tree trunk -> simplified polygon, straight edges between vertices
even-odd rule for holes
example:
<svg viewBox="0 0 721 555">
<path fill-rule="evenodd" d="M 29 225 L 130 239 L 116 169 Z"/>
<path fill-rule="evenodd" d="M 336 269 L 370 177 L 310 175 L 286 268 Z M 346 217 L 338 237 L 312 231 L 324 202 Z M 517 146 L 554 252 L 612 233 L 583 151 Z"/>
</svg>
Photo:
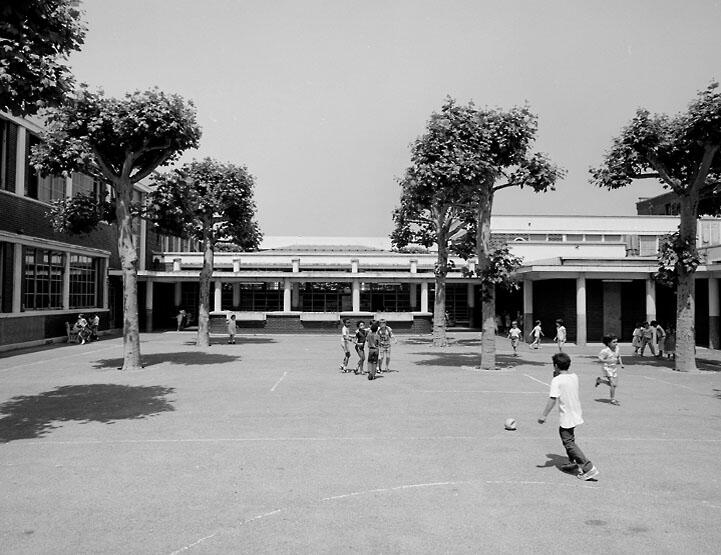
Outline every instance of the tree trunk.
<svg viewBox="0 0 721 555">
<path fill-rule="evenodd" d="M 496 370 L 496 346 L 495 341 L 496 337 L 495 304 L 495 286 L 481 281 L 482 324 L 481 370 Z M 481 197 L 478 207 L 478 216 L 476 241 L 478 260 L 478 271 L 482 276 L 489 266 L 490 232 L 490 223 L 493 198 L 490 192 Z"/>
<path fill-rule="evenodd" d="M 203 266 L 200 273 L 200 291 L 198 325 L 197 346 L 202 347 L 206 347 L 210 346 L 209 322 L 209 306 L 210 284 L 214 268 L 214 246 L 211 237 L 210 224 L 205 225 L 203 236 Z"/>
<path fill-rule="evenodd" d="M 433 319 L 433 345 L 437 347 L 444 347 L 448 346 L 446 331 L 445 306 L 446 288 L 446 278 L 448 259 L 447 238 L 445 233 L 441 230 L 441 226 L 438 226 L 439 231 L 438 240 L 438 255 L 435 276 L 434 310 Z"/>
<path fill-rule="evenodd" d="M 133 370 L 141 368 L 137 284 L 137 271 L 138 255 L 133 228 L 133 219 L 130 209 L 133 193 L 133 186 L 129 178 L 116 180 L 113 184 L 117 194 L 116 203 L 116 215 L 119 234 L 118 239 L 118 248 L 121 265 L 123 284 L 123 309 L 124 313 L 123 332 L 123 361 L 122 370 Z"/>
<path fill-rule="evenodd" d="M 694 271 L 685 271 L 681 264 L 677 264 L 678 281 L 677 294 L 676 347 L 675 370 L 680 371 L 696 371 L 695 348 L 695 286 Z M 687 241 L 691 246 L 696 244 L 697 227 L 698 195 L 692 192 L 687 195 L 679 195 L 680 205 L 680 215 L 679 236 L 682 241 Z"/>
</svg>

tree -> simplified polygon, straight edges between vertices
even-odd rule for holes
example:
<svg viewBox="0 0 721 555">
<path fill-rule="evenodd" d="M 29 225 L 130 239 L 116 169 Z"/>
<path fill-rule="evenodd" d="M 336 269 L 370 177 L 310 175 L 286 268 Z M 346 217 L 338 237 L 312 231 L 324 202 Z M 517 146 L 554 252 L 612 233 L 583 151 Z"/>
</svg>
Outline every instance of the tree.
<svg viewBox="0 0 721 555">
<path fill-rule="evenodd" d="M 414 175 L 416 180 L 433 192 L 439 187 L 452 192 L 443 198 L 460 212 L 456 214 L 462 225 L 468 225 L 471 219 L 475 230 L 475 248 L 478 259 L 477 272 L 481 284 L 483 341 L 481 367 L 487 369 L 495 369 L 495 286 L 506 281 L 518 261 L 506 251 L 497 251 L 491 247 L 490 222 L 494 195 L 497 191 L 511 187 L 530 188 L 536 192 L 544 192 L 554 187 L 556 181 L 564 175 L 564 171 L 550 162 L 544 154 L 530 152 L 537 129 L 537 119 L 526 106 L 505 111 L 498 109 L 478 109 L 472 102 L 465 106 L 459 105 L 449 97 L 440 112 L 432 115 L 427 134 L 416 142 L 414 153 Z M 468 234 L 460 236 L 461 243 L 469 241 Z M 459 245 L 457 251 L 462 252 L 463 246 Z"/>
<path fill-rule="evenodd" d="M 102 91 L 95 93 L 82 89 L 49 115 L 48 126 L 41 144 L 33 151 L 33 162 L 42 175 L 79 172 L 96 177 L 111 186 L 114 192 L 115 214 L 119 232 L 118 245 L 123 279 L 124 337 L 124 360 L 122 369 L 140 368 L 139 330 L 137 296 L 137 265 L 138 255 L 133 228 L 134 215 L 133 206 L 134 184 L 150 175 L 155 169 L 172 161 L 183 151 L 197 146 L 200 136 L 200 129 L 196 122 L 194 106 L 177 95 L 168 95 L 156 89 L 131 93 L 120 99 L 105 97 Z"/>
<path fill-rule="evenodd" d="M 79 20 L 80 12 L 71 0 L 5 0 L 0 7 L 0 109 L 18 115 L 32 115 L 41 108 L 59 104 L 73 88 L 73 77 L 65 62 L 70 53 L 78 51 L 83 43 L 86 30 Z"/>
<path fill-rule="evenodd" d="M 155 188 L 150 194 L 148 200 L 149 217 L 159 229 L 200 241 L 203 246 L 203 265 L 200 275 L 200 291 L 197 346 L 209 347 L 209 309 L 208 305 L 216 244 L 221 240 L 229 240 L 245 250 L 257 250 L 262 237 L 258 224 L 254 220 L 256 208 L 253 198 L 254 180 L 245 167 L 226 164 L 207 158 L 201 161 L 194 161 L 166 174 L 158 174 L 153 177 Z"/>
<path fill-rule="evenodd" d="M 638 109 L 635 116 L 614 140 L 600 168 L 591 169 L 592 183 L 610 189 L 628 186 L 634 179 L 659 179 L 663 187 L 677 194 L 680 207 L 680 221 L 678 233 L 665 242 L 660 256 L 660 273 L 666 275 L 673 268 L 677 285 L 677 321 L 676 370 L 685 371 L 695 370 L 695 293 L 694 274 L 700 260 L 696 249 L 697 219 L 703 213 L 719 214 L 719 186 L 721 182 L 721 158 L 717 155 L 721 145 L 721 93 L 718 89 L 718 83 L 714 82 L 699 92 L 686 111 L 671 117 L 664 114 L 651 114 L 647 109 Z"/>
</svg>

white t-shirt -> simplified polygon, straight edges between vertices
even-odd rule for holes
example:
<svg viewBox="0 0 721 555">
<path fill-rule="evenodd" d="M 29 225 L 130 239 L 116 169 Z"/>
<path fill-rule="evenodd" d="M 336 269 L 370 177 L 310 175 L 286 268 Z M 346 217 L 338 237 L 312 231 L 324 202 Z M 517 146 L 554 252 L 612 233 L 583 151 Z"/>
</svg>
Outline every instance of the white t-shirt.
<svg viewBox="0 0 721 555">
<path fill-rule="evenodd" d="M 562 373 L 552 379 L 550 386 L 550 390 L 549 397 L 558 398 L 559 414 L 559 424 L 561 428 L 572 428 L 583 423 L 581 406 L 579 396 L 579 385 L 578 376 L 574 373 Z"/>
<path fill-rule="evenodd" d="M 606 347 L 600 351 L 598 358 L 603 364 L 604 371 L 607 375 L 615 377 L 617 373 L 617 367 L 620 355 L 620 347 L 617 345 L 614 351 L 610 347 Z"/>
<path fill-rule="evenodd" d="M 556 338 L 557 336 L 557 341 L 561 341 L 565 343 L 567 335 L 565 326 L 559 326 L 558 328 L 557 326 L 557 331 Z"/>
</svg>

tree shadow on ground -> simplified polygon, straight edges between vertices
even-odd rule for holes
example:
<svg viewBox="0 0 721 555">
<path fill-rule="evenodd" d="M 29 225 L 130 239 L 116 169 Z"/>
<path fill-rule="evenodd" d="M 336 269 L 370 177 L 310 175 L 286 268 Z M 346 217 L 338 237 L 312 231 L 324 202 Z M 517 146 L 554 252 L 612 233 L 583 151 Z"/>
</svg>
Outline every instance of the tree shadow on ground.
<svg viewBox="0 0 721 555">
<path fill-rule="evenodd" d="M 0 444 L 16 440 L 39 438 L 60 426 L 56 423 L 72 420 L 87 423 L 92 421 L 111 424 L 116 420 L 139 419 L 175 409 L 163 396 L 174 393 L 175 389 L 158 386 L 133 386 L 114 384 L 92 384 L 64 386 L 36 395 L 14 397 L 0 405 L 0 413 L 5 415 L 0 420 Z"/>
<path fill-rule="evenodd" d="M 425 352 L 417 353 L 418 355 L 431 358 L 416 362 L 417 365 L 426 366 L 440 366 L 457 367 L 464 366 L 479 367 L 481 363 L 481 355 L 478 353 L 460 353 L 444 352 Z M 496 366 L 501 369 L 514 368 L 519 365 L 538 366 L 546 366 L 550 363 L 527 360 L 507 354 L 496 354 Z"/>
<path fill-rule="evenodd" d="M 233 362 L 241 359 L 241 356 L 227 354 L 215 353 L 208 353 L 201 351 L 185 351 L 187 352 L 163 353 L 157 353 L 142 355 L 141 359 L 143 367 L 166 363 L 189 366 L 198 365 L 209 365 Z M 94 369 L 115 368 L 121 368 L 123 364 L 123 358 L 113 358 L 111 359 L 99 359 L 92 363 Z"/>
<path fill-rule="evenodd" d="M 261 344 L 276 343 L 277 341 L 271 337 L 242 337 L 236 336 L 234 345 L 251 344 Z M 211 338 L 210 345 L 228 345 L 227 338 Z M 184 342 L 184 345 L 191 346 L 197 346 L 197 340 L 189 340 Z"/>
<path fill-rule="evenodd" d="M 542 465 L 536 465 L 537 468 L 546 468 L 555 467 L 560 471 L 566 473 L 571 473 L 575 474 L 575 472 L 563 470 L 561 467 L 564 465 L 569 464 L 569 460 L 567 456 L 564 456 L 556 454 L 548 453 L 546 456 L 548 460 Z"/>
</svg>

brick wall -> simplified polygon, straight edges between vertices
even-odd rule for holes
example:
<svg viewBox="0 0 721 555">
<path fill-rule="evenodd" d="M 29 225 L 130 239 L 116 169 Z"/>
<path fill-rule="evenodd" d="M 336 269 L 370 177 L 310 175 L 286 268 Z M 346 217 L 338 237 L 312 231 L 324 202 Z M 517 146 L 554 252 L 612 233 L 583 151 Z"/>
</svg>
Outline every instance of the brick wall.
<svg viewBox="0 0 721 555">
<path fill-rule="evenodd" d="M 69 322 L 72 326 L 81 310 L 76 312 L 44 315 L 26 315 L 15 317 L 6 317 L 0 318 L 0 344 L 5 345 L 66 336 L 65 322 Z M 85 312 L 87 318 L 96 312 L 100 317 L 100 331 L 109 329 L 107 310 L 98 310 Z"/>
</svg>

